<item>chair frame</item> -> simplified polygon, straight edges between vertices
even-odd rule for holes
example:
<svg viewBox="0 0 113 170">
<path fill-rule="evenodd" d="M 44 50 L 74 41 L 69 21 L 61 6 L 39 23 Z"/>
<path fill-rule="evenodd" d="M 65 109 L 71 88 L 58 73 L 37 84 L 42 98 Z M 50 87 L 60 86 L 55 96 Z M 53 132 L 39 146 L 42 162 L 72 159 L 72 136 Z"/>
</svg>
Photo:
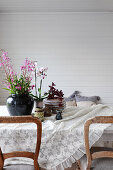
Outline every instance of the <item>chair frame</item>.
<svg viewBox="0 0 113 170">
<path fill-rule="evenodd" d="M 113 116 L 97 116 L 97 117 L 87 120 L 84 126 L 84 131 L 85 145 L 87 160 L 87 168 L 85 169 L 90 170 L 92 162 L 92 160 L 99 158 L 113 158 L 113 151 L 100 151 L 91 153 L 90 151 L 89 142 L 89 128 L 91 124 L 100 123 L 104 124 L 113 123 Z"/>
<path fill-rule="evenodd" d="M 25 157 L 30 158 L 34 160 L 34 166 L 35 170 L 39 170 L 38 159 L 39 152 L 40 148 L 41 141 L 42 129 L 42 124 L 40 120 L 32 116 L 12 116 L 8 117 L 0 117 L 0 123 L 35 123 L 37 126 L 37 140 L 35 152 L 28 152 L 22 151 L 18 151 L 7 153 L 2 153 L 1 148 L 0 149 L 0 170 L 4 169 L 3 168 L 5 159 L 6 159 L 14 157 Z"/>
</svg>

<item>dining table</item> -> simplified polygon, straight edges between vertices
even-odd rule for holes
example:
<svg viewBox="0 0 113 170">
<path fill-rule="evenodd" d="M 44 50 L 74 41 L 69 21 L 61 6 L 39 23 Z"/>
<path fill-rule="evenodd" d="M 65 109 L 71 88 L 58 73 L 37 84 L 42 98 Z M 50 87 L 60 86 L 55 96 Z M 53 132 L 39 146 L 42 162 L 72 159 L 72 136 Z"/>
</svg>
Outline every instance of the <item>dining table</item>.
<svg viewBox="0 0 113 170">
<path fill-rule="evenodd" d="M 41 144 L 38 161 L 41 168 L 41 170 L 76 170 L 76 162 L 85 154 L 84 135 L 84 122 L 88 119 L 93 117 L 99 115 L 105 116 L 109 109 L 109 116 L 113 115 L 113 107 L 108 107 L 104 105 L 100 105 L 87 108 L 83 109 L 75 107 L 70 107 L 65 109 L 65 110 L 62 114 L 62 120 L 56 120 L 56 114 L 49 117 L 45 117 L 45 119 L 42 123 L 42 135 Z M 27 123 L 19 124 L 0 124 L 0 145 L 3 153 L 14 151 L 34 151 L 36 144 L 36 125 L 32 123 L 26 124 Z M 97 142 L 101 139 L 103 135 L 111 130 L 112 133 L 113 126 L 109 125 L 103 125 L 97 124 L 99 125 L 92 125 L 90 132 L 91 137 L 90 146 L 94 145 Z M 29 164 L 33 164 L 33 160 L 26 158 L 10 158 L 10 160 L 6 160 L 5 165 L 10 163 L 15 164 L 21 164 L 25 163 Z M 0 116 L 10 116 L 8 111 L 6 105 L 0 105 Z"/>
</svg>

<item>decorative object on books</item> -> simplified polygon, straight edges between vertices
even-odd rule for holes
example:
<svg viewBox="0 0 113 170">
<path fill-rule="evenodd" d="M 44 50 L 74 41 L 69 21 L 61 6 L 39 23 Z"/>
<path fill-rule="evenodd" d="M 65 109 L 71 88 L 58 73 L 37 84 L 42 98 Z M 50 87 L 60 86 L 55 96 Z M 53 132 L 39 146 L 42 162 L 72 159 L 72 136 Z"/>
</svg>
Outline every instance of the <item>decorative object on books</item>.
<svg viewBox="0 0 113 170">
<path fill-rule="evenodd" d="M 34 62 L 35 66 L 35 95 L 33 95 L 34 99 L 35 99 L 36 107 L 37 108 L 43 108 L 43 99 L 47 97 L 47 93 L 46 92 L 43 96 L 42 93 L 42 83 L 46 76 L 47 76 L 47 72 L 48 68 L 46 67 L 45 69 L 44 67 L 38 68 L 38 66 L 37 61 Z M 40 78 L 40 83 L 38 88 L 37 86 L 37 82 L 38 78 Z"/>
<path fill-rule="evenodd" d="M 56 111 L 60 111 L 64 110 L 64 109 L 66 105 L 66 103 L 63 97 L 64 95 L 61 89 L 60 91 L 57 89 L 55 89 L 55 85 L 56 86 L 52 81 L 52 85 L 48 87 L 50 88 L 48 95 L 49 96 L 45 99 L 44 99 L 43 103 L 45 108 L 45 116 L 47 115 L 48 117 L 48 114 L 53 114 L 51 113 L 56 114 Z"/>
<path fill-rule="evenodd" d="M 11 95 L 11 96 L 8 97 L 7 102 L 7 107 L 10 114 L 14 116 L 14 115 L 16 116 L 23 115 L 27 115 L 31 114 L 33 108 L 34 102 L 33 98 L 31 96 L 32 89 L 34 88 L 34 85 L 31 85 L 32 77 L 34 72 L 34 68 L 35 68 L 34 62 L 30 61 L 26 58 L 25 61 L 24 65 L 21 66 L 21 70 L 20 77 L 18 77 L 17 73 L 14 72 L 12 62 L 11 64 L 11 60 L 8 56 L 8 53 L 3 50 L 0 50 L 2 53 L 2 55 L 0 57 L 0 65 L 3 69 L 5 72 L 6 78 L 4 82 L 5 86 L 6 86 L 5 90 L 8 90 Z"/>
</svg>

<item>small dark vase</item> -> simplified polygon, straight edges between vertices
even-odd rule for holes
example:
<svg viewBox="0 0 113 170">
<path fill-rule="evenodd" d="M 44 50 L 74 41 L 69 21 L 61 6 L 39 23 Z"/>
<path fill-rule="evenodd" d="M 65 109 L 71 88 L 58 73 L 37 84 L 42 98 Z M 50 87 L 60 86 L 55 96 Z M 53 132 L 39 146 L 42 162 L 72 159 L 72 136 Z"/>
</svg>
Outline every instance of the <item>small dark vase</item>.
<svg viewBox="0 0 113 170">
<path fill-rule="evenodd" d="M 21 95 L 13 94 L 7 98 L 7 102 L 6 102 L 9 113 L 11 116 L 17 116 L 30 115 L 32 111 L 34 103 L 34 100 L 31 96 L 27 95 L 23 95 L 25 94 Z"/>
</svg>

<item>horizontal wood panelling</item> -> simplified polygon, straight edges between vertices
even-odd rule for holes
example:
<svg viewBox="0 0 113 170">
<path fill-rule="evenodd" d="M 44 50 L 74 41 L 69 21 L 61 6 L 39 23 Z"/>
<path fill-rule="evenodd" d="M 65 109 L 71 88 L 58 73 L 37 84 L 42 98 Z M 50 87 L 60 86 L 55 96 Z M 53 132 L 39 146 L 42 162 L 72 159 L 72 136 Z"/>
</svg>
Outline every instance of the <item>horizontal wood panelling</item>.
<svg viewBox="0 0 113 170">
<path fill-rule="evenodd" d="M 14 14 L 0 14 L 0 48 L 4 48 L 8 51 L 14 65 L 16 71 L 20 72 L 20 67 L 26 57 L 33 60 L 38 60 L 40 66 L 49 66 L 48 75 L 44 81 L 43 86 L 43 91 L 48 90 L 48 85 L 50 85 L 52 81 L 56 83 L 57 87 L 58 88 L 63 90 L 66 97 L 67 96 L 74 92 L 72 91 L 78 90 L 82 92 L 81 94 L 89 96 L 92 95 L 99 95 L 101 98 L 103 103 L 113 104 L 113 13 L 19 13 L 21 14 L 16 13 Z M 0 104 L 4 104 L 7 96 L 8 96 L 8 92 L 4 91 L 2 88 L 4 87 L 2 82 L 4 77 L 3 72 L 0 72 Z"/>
<path fill-rule="evenodd" d="M 23 0 L 25 1 L 21 0 L 17 1 L 13 0 L 1 0 L 0 3 L 0 11 L 3 12 L 109 12 L 113 11 L 113 4 L 112 0 L 31 0 L 33 1 Z"/>
</svg>

